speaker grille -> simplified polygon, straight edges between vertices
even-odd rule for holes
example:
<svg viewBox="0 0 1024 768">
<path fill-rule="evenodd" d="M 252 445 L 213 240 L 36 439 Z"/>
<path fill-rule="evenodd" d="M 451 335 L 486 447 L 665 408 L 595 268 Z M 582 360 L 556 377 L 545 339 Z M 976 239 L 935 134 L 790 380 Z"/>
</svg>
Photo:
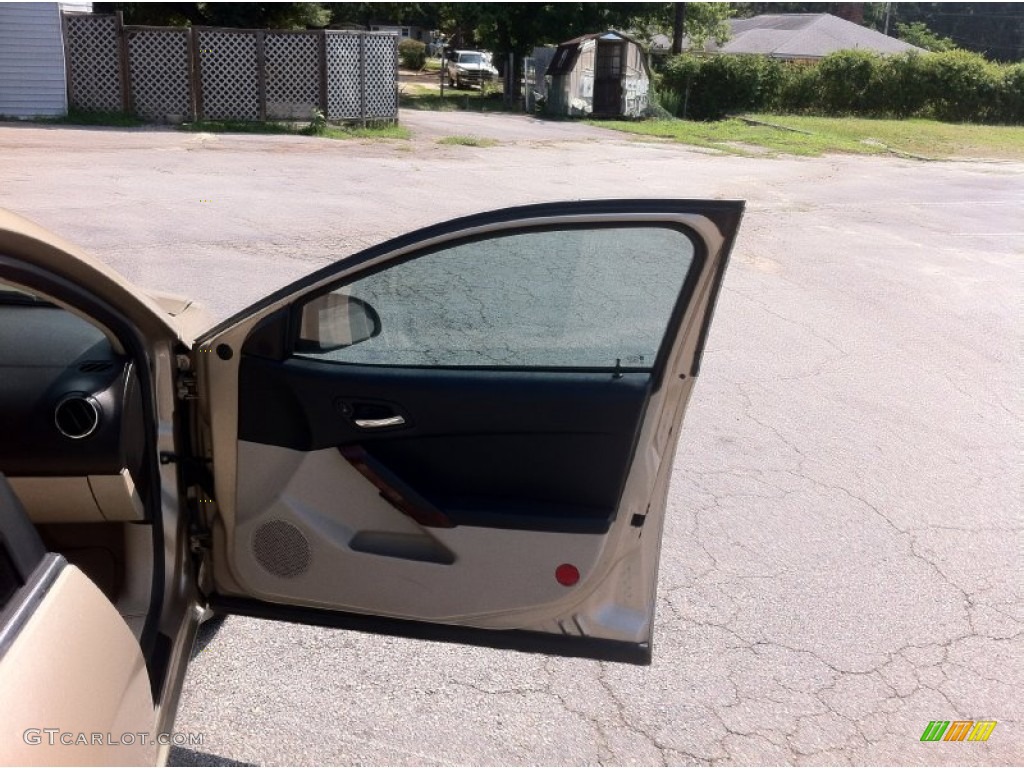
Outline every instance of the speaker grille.
<svg viewBox="0 0 1024 768">
<path fill-rule="evenodd" d="M 311 553 L 307 539 L 296 526 L 281 520 L 274 520 L 263 524 L 254 531 L 252 542 L 253 554 L 262 567 L 272 574 L 282 578 L 293 578 L 308 570 L 311 560 Z"/>
</svg>

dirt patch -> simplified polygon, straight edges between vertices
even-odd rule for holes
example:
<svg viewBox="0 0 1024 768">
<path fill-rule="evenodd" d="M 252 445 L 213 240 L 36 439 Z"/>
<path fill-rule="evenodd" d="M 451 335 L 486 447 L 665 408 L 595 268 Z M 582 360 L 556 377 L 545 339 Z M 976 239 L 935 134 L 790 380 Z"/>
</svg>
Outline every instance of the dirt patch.
<svg viewBox="0 0 1024 768">
<path fill-rule="evenodd" d="M 398 78 L 399 83 L 414 83 L 426 85 L 430 84 L 439 85 L 441 74 L 436 71 L 420 71 L 403 69 L 399 69 Z"/>
</svg>

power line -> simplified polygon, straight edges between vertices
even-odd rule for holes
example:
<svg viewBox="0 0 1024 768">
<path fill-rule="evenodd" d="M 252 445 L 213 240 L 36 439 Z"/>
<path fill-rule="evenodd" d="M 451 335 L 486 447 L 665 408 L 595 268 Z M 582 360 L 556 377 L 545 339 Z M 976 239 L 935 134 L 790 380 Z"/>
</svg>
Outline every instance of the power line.
<svg viewBox="0 0 1024 768">
<path fill-rule="evenodd" d="M 1024 19 L 1024 13 L 1009 14 L 969 13 L 951 13 L 932 11 L 924 11 L 922 15 L 927 15 L 933 17 L 963 17 L 979 19 L 1000 18 Z"/>
</svg>

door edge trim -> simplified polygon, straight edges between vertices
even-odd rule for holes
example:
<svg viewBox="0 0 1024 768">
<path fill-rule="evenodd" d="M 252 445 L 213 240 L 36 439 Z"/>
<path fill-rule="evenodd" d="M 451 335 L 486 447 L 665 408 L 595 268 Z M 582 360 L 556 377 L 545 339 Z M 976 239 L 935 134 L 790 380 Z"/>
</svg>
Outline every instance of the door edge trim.
<svg viewBox="0 0 1024 768">
<path fill-rule="evenodd" d="M 21 632 L 34 615 L 68 564 L 63 556 L 53 553 L 47 553 L 33 571 L 26 583 L 15 592 L 11 599 L 0 612 L 0 661 L 14 644 Z"/>
</svg>

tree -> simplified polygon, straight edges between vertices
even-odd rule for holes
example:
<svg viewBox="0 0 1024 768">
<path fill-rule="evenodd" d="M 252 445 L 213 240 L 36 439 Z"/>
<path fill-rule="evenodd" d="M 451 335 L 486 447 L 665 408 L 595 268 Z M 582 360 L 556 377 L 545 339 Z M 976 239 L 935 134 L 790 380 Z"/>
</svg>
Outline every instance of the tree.
<svg viewBox="0 0 1024 768">
<path fill-rule="evenodd" d="M 729 40 L 730 32 L 728 20 L 733 14 L 733 10 L 728 3 L 699 2 L 687 2 L 685 11 L 684 32 L 689 41 L 690 50 L 703 49 L 707 41 L 713 39 L 719 46 Z"/>
<path fill-rule="evenodd" d="M 671 35 L 673 53 L 681 53 L 687 40 L 690 51 L 703 49 L 708 40 L 714 39 L 720 46 L 729 39 L 730 31 L 728 21 L 735 13 L 730 3 L 698 2 L 673 2 L 675 3 L 645 4 L 646 8 L 634 17 L 633 27 L 643 41 L 649 44 L 653 35 L 658 33 Z"/>
<path fill-rule="evenodd" d="M 556 44 L 583 34 L 614 28 L 626 30 L 670 7 L 669 3 L 616 3 L 612 2 L 546 3 L 447 3 L 447 14 L 455 26 L 464 31 L 469 27 L 480 44 L 500 55 L 514 53 L 517 57 L 528 53 L 537 45 Z"/>
<path fill-rule="evenodd" d="M 901 23 L 896 24 L 897 36 L 903 41 L 929 51 L 942 52 L 956 49 L 956 44 L 952 39 L 940 36 L 931 31 L 923 22 L 913 22 L 909 24 Z"/>
<path fill-rule="evenodd" d="M 374 24 L 413 25 L 429 29 L 439 28 L 439 19 L 444 3 L 374 2 L 340 2 L 324 4 L 326 8 L 331 12 L 331 24 L 342 24 L 347 23 L 367 26 Z"/>
<path fill-rule="evenodd" d="M 208 24 L 215 26 L 253 28 L 297 29 L 326 27 L 331 21 L 331 13 L 321 3 L 294 2 L 241 3 L 212 2 L 199 4 L 201 11 Z"/>
<path fill-rule="evenodd" d="M 186 26 L 203 24 L 204 22 L 198 3 L 178 2 L 95 2 L 92 7 L 95 13 L 107 14 L 119 11 L 123 13 L 125 23 L 158 26 Z"/>
<path fill-rule="evenodd" d="M 671 52 L 674 56 L 682 53 L 685 33 L 686 7 L 687 3 L 683 2 L 674 2 L 674 11 L 673 30 Z"/>
<path fill-rule="evenodd" d="M 98 13 L 123 12 L 126 24 L 137 24 L 179 26 L 186 25 L 201 25 L 247 28 L 299 29 L 325 27 L 331 20 L 331 12 L 324 4 L 305 2 L 232 3 L 220 2 L 181 3 L 173 2 L 162 3 L 130 2 L 96 2 L 93 9 Z"/>
</svg>

